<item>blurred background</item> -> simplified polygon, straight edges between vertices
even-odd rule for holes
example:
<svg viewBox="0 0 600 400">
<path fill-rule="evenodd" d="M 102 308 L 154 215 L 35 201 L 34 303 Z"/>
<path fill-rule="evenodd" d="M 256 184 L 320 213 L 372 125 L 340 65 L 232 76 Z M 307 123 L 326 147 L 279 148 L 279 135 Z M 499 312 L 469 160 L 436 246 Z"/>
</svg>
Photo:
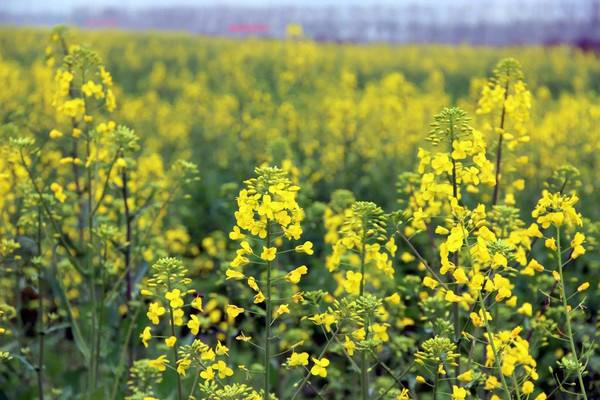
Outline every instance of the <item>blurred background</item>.
<svg viewBox="0 0 600 400">
<path fill-rule="evenodd" d="M 288 35 L 291 24 L 307 38 L 320 41 L 362 43 L 369 42 L 499 45 L 538 44 L 546 45 L 567 44 L 586 49 L 600 49 L 600 0 L 361 0 L 283 0 L 279 1 L 257 0 L 175 0 L 52 0 L 1 0 L 0 5 L 0 25 L 48 26 L 67 24 L 92 29 L 156 30 L 181 31 L 213 36 L 282 38 Z"/>
</svg>

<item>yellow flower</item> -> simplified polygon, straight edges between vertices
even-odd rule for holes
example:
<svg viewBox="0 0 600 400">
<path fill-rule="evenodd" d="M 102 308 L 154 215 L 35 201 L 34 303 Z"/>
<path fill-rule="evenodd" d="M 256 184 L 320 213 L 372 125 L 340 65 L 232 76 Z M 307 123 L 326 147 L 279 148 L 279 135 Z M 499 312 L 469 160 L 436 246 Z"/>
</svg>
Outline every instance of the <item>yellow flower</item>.
<svg viewBox="0 0 600 400">
<path fill-rule="evenodd" d="M 273 247 L 267 248 L 268 247 L 263 247 L 262 254 L 261 252 L 260 258 L 266 261 L 273 261 L 276 257 L 277 248 Z"/>
<path fill-rule="evenodd" d="M 335 323 L 336 323 L 336 319 L 334 315 L 332 314 L 327 313 L 323 313 L 321 314 L 317 314 L 312 317 L 308 318 L 308 319 L 312 321 L 317 325 L 324 325 L 327 332 L 331 332 L 331 325 Z"/>
<path fill-rule="evenodd" d="M 223 345 L 219 339 L 217 342 L 217 345 L 215 349 L 215 353 L 218 355 L 228 355 L 229 348 Z"/>
<path fill-rule="evenodd" d="M 232 305 L 231 304 L 226 307 L 226 312 L 229 318 L 231 319 L 235 319 L 237 316 L 245 311 L 245 309 L 234 305 Z"/>
<path fill-rule="evenodd" d="M 452 274 L 457 284 L 465 284 L 469 283 L 469 280 L 463 268 L 456 268 L 454 272 Z"/>
<path fill-rule="evenodd" d="M 446 292 L 445 299 L 447 301 L 453 303 L 457 303 L 463 301 L 463 299 L 462 297 L 455 294 L 453 290 L 449 290 Z"/>
<path fill-rule="evenodd" d="M 500 387 L 500 384 L 498 380 L 494 375 L 489 375 L 485 382 L 484 389 L 489 391 L 492 390 L 496 389 Z"/>
<path fill-rule="evenodd" d="M 423 285 L 431 289 L 435 289 L 439 284 L 440 283 L 436 280 L 428 276 L 425 276 L 423 279 Z"/>
<path fill-rule="evenodd" d="M 574 260 L 575 259 L 584 254 L 585 254 L 585 249 L 582 245 L 585 240 L 585 235 L 579 232 L 577 232 L 571 242 L 571 246 L 573 250 L 571 256 Z"/>
<path fill-rule="evenodd" d="M 239 240 L 244 239 L 246 235 L 243 234 L 238 226 L 234 226 L 232 232 L 229 233 L 229 238 L 232 240 Z"/>
<path fill-rule="evenodd" d="M 102 85 L 89 80 L 83 85 L 82 86 L 82 91 L 85 95 L 87 97 L 91 97 L 93 96 L 98 99 L 103 98 L 104 96 L 102 89 Z"/>
<path fill-rule="evenodd" d="M 55 198 L 61 203 L 62 203 L 66 200 L 66 196 L 64 192 L 63 187 L 59 184 L 55 182 L 50 185 L 50 188 L 54 194 Z"/>
<path fill-rule="evenodd" d="M 168 360 L 165 355 L 162 355 L 157 358 L 149 361 L 149 365 L 153 368 L 160 372 L 164 372 L 166 369 L 166 364 L 168 364 Z"/>
<path fill-rule="evenodd" d="M 473 380 L 473 371 L 471 368 L 463 373 L 457 376 L 457 379 L 460 381 L 465 382 L 469 382 Z"/>
<path fill-rule="evenodd" d="M 532 315 L 532 306 L 531 304 L 526 302 L 516 311 L 520 314 L 527 315 L 525 316 L 531 317 Z"/>
<path fill-rule="evenodd" d="M 255 304 L 259 304 L 265 301 L 265 297 L 261 290 L 254 296 L 253 303 Z"/>
<path fill-rule="evenodd" d="M 281 304 L 283 305 L 279 305 L 277 309 L 274 312 L 274 318 L 277 318 L 282 315 L 290 312 L 289 307 L 287 304 Z"/>
<path fill-rule="evenodd" d="M 360 272 L 346 271 L 346 278 L 343 283 L 344 290 L 350 294 L 359 294 L 360 290 L 360 287 L 362 279 L 362 275 Z"/>
<path fill-rule="evenodd" d="M 389 341 L 389 335 L 387 332 L 388 325 L 386 324 L 372 324 L 371 329 L 373 334 L 373 338 L 382 342 L 386 342 Z"/>
<path fill-rule="evenodd" d="M 144 347 L 148 348 L 148 343 L 151 339 L 152 338 L 151 329 L 150 327 L 145 327 L 139 337 L 140 337 L 143 343 Z"/>
<path fill-rule="evenodd" d="M 530 381 L 525 381 L 522 386 L 522 392 L 524 395 L 528 395 L 534 392 L 534 384 Z"/>
<path fill-rule="evenodd" d="M 403 252 L 400 257 L 401 261 L 405 262 L 403 263 L 408 263 L 414 261 L 415 259 L 415 258 L 411 253 L 407 252 Z"/>
<path fill-rule="evenodd" d="M 310 371 L 311 375 L 319 376 L 325 378 L 327 375 L 327 368 L 330 362 L 327 358 L 325 358 L 317 359 L 313 357 L 311 358 L 314 364 Z"/>
<path fill-rule="evenodd" d="M 582 292 L 588 289 L 590 286 L 589 282 L 585 282 L 581 284 L 577 289 L 578 292 Z"/>
<path fill-rule="evenodd" d="M 308 357 L 309 357 L 308 353 L 304 352 L 300 353 L 292 352 L 292 354 L 288 357 L 287 361 L 287 365 L 291 367 L 296 366 L 304 366 L 308 365 Z"/>
<path fill-rule="evenodd" d="M 52 129 L 49 133 L 49 137 L 52 139 L 57 139 L 63 136 L 63 133 L 56 129 Z"/>
<path fill-rule="evenodd" d="M 546 239 L 544 243 L 545 247 L 555 251 L 557 250 L 557 247 L 555 238 L 548 238 L 550 239 Z"/>
<path fill-rule="evenodd" d="M 206 381 L 210 381 L 214 379 L 215 375 L 214 371 L 211 366 L 200 373 L 200 377 L 201 377 Z"/>
<path fill-rule="evenodd" d="M 249 342 L 252 338 L 251 336 L 247 336 L 242 332 L 240 332 L 240 333 L 235 339 L 239 341 L 245 342 Z"/>
<path fill-rule="evenodd" d="M 169 336 L 171 337 L 165 338 L 165 342 L 166 346 L 170 348 L 174 346 L 177 340 L 178 339 L 174 336 Z"/>
<path fill-rule="evenodd" d="M 391 304 L 395 305 L 399 305 L 401 301 L 401 298 L 399 294 L 397 293 L 395 293 L 385 298 L 385 300 Z"/>
<path fill-rule="evenodd" d="M 224 361 L 220 360 L 218 362 L 211 365 L 212 369 L 217 371 L 218 372 L 218 376 L 221 380 L 225 378 L 233 375 L 233 370 L 227 366 L 227 365 Z"/>
<path fill-rule="evenodd" d="M 448 237 L 446 242 L 448 251 L 455 252 L 459 250 L 462 246 L 464 238 L 464 230 L 462 226 L 456 226 L 451 229 L 450 235 Z"/>
<path fill-rule="evenodd" d="M 240 280 L 244 278 L 245 276 L 242 272 L 231 269 L 227 269 L 226 272 L 226 280 L 233 279 Z"/>
<path fill-rule="evenodd" d="M 349 356 L 353 356 L 356 348 L 356 344 L 351 340 L 349 336 L 346 335 L 345 340 L 343 346 L 345 350 L 348 354 Z"/>
<path fill-rule="evenodd" d="M 298 252 L 305 253 L 309 255 L 311 255 L 314 253 L 313 248 L 313 243 L 309 241 L 307 241 L 303 244 L 295 247 L 295 251 Z"/>
<path fill-rule="evenodd" d="M 260 289 L 257 283 L 255 278 L 251 276 L 251 277 L 248 278 L 247 281 L 248 286 L 256 292 L 260 292 Z"/>
<path fill-rule="evenodd" d="M 529 263 L 527 265 L 521 272 L 521 274 L 525 275 L 534 276 L 535 272 L 542 272 L 544 271 L 544 267 L 536 260 L 535 259 L 531 259 Z"/>
<path fill-rule="evenodd" d="M 452 390 L 452 400 L 465 400 L 468 392 L 465 388 L 462 388 L 455 385 L 453 385 Z"/>
<path fill-rule="evenodd" d="M 200 327 L 200 321 L 197 315 L 192 314 L 187 324 L 187 326 L 190 330 L 193 335 L 197 335 L 199 331 Z"/>
<path fill-rule="evenodd" d="M 181 297 L 181 291 L 178 289 L 174 289 L 170 291 L 166 291 L 165 298 L 170 301 L 170 306 L 175 309 L 182 307 L 184 304 L 183 300 Z"/>
<path fill-rule="evenodd" d="M 395 255 L 397 250 L 397 246 L 393 237 L 392 237 L 386 242 L 385 247 L 387 251 L 393 256 Z"/>
<path fill-rule="evenodd" d="M 192 301 L 190 305 L 191 305 L 191 307 L 202 312 L 203 310 L 204 312 L 203 305 L 202 296 L 196 296 Z"/>
<path fill-rule="evenodd" d="M 161 304 L 157 302 L 152 302 L 154 303 L 150 303 L 148 311 L 146 315 L 151 322 L 156 325 L 159 324 L 159 317 L 165 314 L 166 310 Z"/>
<path fill-rule="evenodd" d="M 298 284 L 301 279 L 302 275 L 303 275 L 307 274 L 308 270 L 308 268 L 304 265 L 302 265 L 287 273 L 285 279 L 289 282 L 293 284 Z"/>
<path fill-rule="evenodd" d="M 178 360 L 177 369 L 177 373 L 180 375 L 185 376 L 188 368 L 190 367 L 192 360 L 188 358 L 186 358 Z"/>
<path fill-rule="evenodd" d="M 426 379 L 422 376 L 421 375 L 417 375 L 416 377 L 416 381 L 419 383 L 426 383 Z"/>
</svg>

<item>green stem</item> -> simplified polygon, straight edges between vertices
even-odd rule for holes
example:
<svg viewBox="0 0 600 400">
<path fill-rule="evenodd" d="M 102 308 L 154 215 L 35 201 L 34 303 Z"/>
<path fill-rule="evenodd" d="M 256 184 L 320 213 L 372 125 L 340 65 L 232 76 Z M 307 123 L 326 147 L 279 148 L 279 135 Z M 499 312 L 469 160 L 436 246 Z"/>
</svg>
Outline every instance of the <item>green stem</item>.
<svg viewBox="0 0 600 400">
<path fill-rule="evenodd" d="M 521 396 L 518 383 L 514 373 L 511 376 L 512 383 L 514 387 L 515 391 L 516 397 L 518 400 L 521 400 Z"/>
<path fill-rule="evenodd" d="M 179 373 L 175 372 L 177 379 L 177 396 L 178 400 L 183 400 L 183 392 L 181 378 Z M 171 335 L 176 338 L 175 331 L 175 327 L 174 323 L 173 310 L 169 304 L 170 321 L 171 331 Z M 174 365 L 176 369 L 178 362 L 178 345 L 177 341 L 173 347 L 173 351 Z"/>
<path fill-rule="evenodd" d="M 369 384 L 368 367 L 366 350 L 361 351 L 361 363 L 360 367 L 361 373 L 361 396 L 362 400 L 367 400 L 369 397 Z M 367 223 L 366 216 L 363 219 L 362 245 L 360 257 L 360 269 L 361 273 L 360 290 L 359 296 L 364 297 L 365 281 L 365 272 L 366 268 L 365 264 L 365 260 Z M 368 315 L 365 315 L 364 322 L 365 337 L 368 339 L 369 324 L 368 323 Z"/>
<path fill-rule="evenodd" d="M 91 166 L 87 166 L 88 193 L 87 200 L 87 217 L 89 244 L 87 252 L 88 266 L 88 270 L 90 274 L 90 289 L 92 304 L 92 308 L 91 349 L 90 365 L 91 385 L 90 389 L 92 392 L 95 390 L 97 382 L 97 375 L 98 355 L 96 351 L 96 345 L 99 335 L 97 302 L 96 289 L 96 273 L 93 262 L 94 253 L 93 225 L 92 203 L 93 205 L 93 183 Z M 86 141 L 86 152 L 88 161 L 91 156 L 91 144 L 89 136 Z"/>
<path fill-rule="evenodd" d="M 587 400 L 587 396 L 584 384 L 576 348 L 574 341 L 572 329 L 570 313 L 566 295 L 564 282 L 562 257 L 560 228 L 556 226 L 556 234 L 557 238 L 556 242 L 557 250 L 557 259 L 560 278 L 560 292 L 564 310 L 568 337 L 571 350 L 577 364 L 577 374 L 581 393 L 584 399 Z"/>
<path fill-rule="evenodd" d="M 44 317 L 45 313 L 44 300 L 43 273 L 42 265 L 38 264 L 38 278 L 39 312 L 38 310 L 39 318 L 39 322 L 38 333 L 39 337 L 38 360 L 38 364 L 36 369 L 37 373 L 38 389 L 38 396 L 40 400 L 44 400 L 44 386 L 43 382 L 44 370 L 45 336 L 45 326 Z M 41 232 L 42 228 L 42 212 L 41 207 L 38 206 L 38 224 L 37 247 L 38 257 L 42 257 L 41 250 L 42 252 L 42 246 L 41 242 L 42 238 Z"/>
<path fill-rule="evenodd" d="M 183 391 L 181 379 L 179 372 L 175 371 L 177 382 L 177 400 L 183 400 Z M 176 338 L 175 331 L 174 316 L 173 309 L 169 302 L 169 315 L 170 319 L 171 335 Z M 178 344 L 176 340 L 173 350 L 174 367 L 176 370 L 178 362 Z M 167 284 L 168 291 L 171 291 L 171 281 L 169 276 Z"/>
<path fill-rule="evenodd" d="M 453 150 L 453 144 L 455 139 L 454 134 L 454 124 L 451 119 L 450 130 L 450 156 L 452 163 L 452 179 L 453 197 L 459 202 L 458 190 L 457 173 L 456 162 L 452 156 Z M 452 310 L 454 333 L 454 341 L 460 353 L 461 328 L 460 319 L 460 309 L 458 303 L 453 303 Z M 454 371 L 453 380 L 456 384 L 461 369 L 460 364 L 460 357 L 458 357 Z M 453 255 L 453 262 L 456 267 L 458 267 L 459 257 L 459 250 Z"/>
<path fill-rule="evenodd" d="M 433 396 L 433 400 L 437 400 L 437 392 L 439 380 L 439 372 L 436 372 L 435 378 L 434 379 Z"/>
<path fill-rule="evenodd" d="M 500 376 L 503 388 L 505 392 L 507 400 L 511 400 L 512 399 L 508 385 L 504 376 L 502 372 L 501 367 L 499 356 L 495 345 L 494 340 L 487 316 L 487 312 L 484 301 L 481 295 L 481 291 L 479 291 L 478 298 L 482 312 L 483 316 L 484 324 L 487 334 L 488 338 L 488 342 L 491 346 L 497 371 Z"/>
<path fill-rule="evenodd" d="M 496 154 L 495 177 L 495 184 L 494 188 L 493 195 L 492 205 L 496 205 L 498 200 L 500 187 L 501 171 L 502 148 L 503 140 L 503 135 L 502 130 L 504 129 L 506 113 L 506 106 L 505 106 L 508 95 L 509 81 L 509 77 L 507 76 L 505 87 L 503 106 L 501 114 L 500 127 L 501 132 L 499 138 Z"/>
<path fill-rule="evenodd" d="M 264 366 L 265 370 L 264 381 L 264 391 L 263 396 L 264 400 L 269 400 L 270 396 L 270 375 L 271 367 L 270 363 L 271 355 L 271 348 L 270 344 L 271 336 L 272 311 L 271 309 L 272 305 L 271 302 L 272 298 L 271 293 L 271 277 L 272 261 L 267 261 L 266 296 L 265 334 L 264 341 L 264 346 L 265 350 L 264 355 Z M 267 222 L 267 231 L 266 244 L 268 248 L 271 246 L 271 234 L 269 225 Z"/>
</svg>

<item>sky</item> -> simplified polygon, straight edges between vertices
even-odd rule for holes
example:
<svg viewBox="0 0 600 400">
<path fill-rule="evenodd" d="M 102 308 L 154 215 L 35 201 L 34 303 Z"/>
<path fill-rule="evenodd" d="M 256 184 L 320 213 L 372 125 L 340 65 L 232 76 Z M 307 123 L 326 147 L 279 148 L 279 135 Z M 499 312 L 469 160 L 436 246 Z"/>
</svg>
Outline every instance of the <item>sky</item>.
<svg viewBox="0 0 600 400">
<path fill-rule="evenodd" d="M 189 5 L 199 6 L 230 5 L 257 6 L 257 7 L 279 5 L 313 6 L 326 5 L 386 5 L 414 3 L 447 3 L 454 0 L 92 0 L 50 0 L 0 0 L 0 10 L 12 12 L 56 12 L 63 13 L 79 7 L 88 8 L 101 8 L 113 6 L 132 9 L 160 6 Z"/>
</svg>

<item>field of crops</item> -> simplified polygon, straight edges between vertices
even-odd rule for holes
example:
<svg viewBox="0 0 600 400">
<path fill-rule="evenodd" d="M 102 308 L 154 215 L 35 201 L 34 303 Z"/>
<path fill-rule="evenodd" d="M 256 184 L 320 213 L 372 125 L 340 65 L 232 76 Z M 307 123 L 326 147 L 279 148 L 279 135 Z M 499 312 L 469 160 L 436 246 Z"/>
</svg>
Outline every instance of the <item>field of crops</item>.
<svg viewBox="0 0 600 400">
<path fill-rule="evenodd" d="M 0 399 L 213 399 L 218 400 L 389 399 L 600 399 L 599 299 L 600 239 L 600 61 L 597 55 L 566 47 L 522 47 L 508 48 L 324 44 L 293 37 L 283 41 L 218 39 L 176 34 L 7 29 L 0 32 Z"/>
</svg>

